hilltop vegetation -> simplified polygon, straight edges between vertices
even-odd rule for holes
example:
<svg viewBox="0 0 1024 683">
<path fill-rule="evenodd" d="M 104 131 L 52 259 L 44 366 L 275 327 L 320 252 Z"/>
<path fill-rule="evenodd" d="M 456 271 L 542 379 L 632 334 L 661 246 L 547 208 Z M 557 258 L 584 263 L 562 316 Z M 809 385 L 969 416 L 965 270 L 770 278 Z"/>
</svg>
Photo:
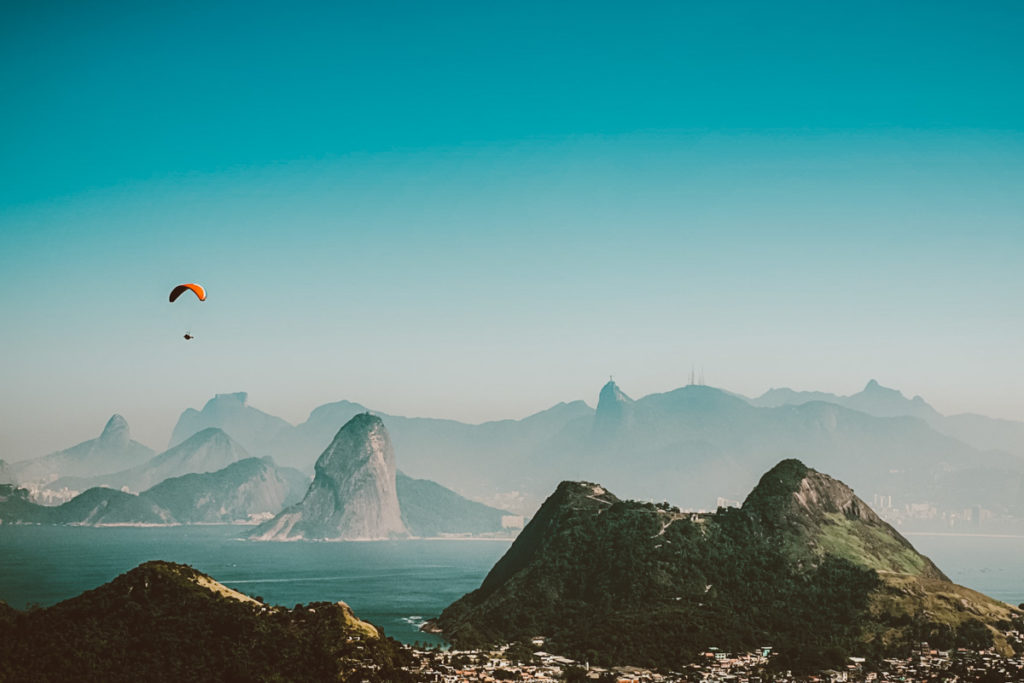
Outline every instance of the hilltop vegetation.
<svg viewBox="0 0 1024 683">
<path fill-rule="evenodd" d="M 98 588 L 46 609 L 19 612 L 0 605 L 0 680 L 73 681 L 372 681 L 401 683 L 413 679 L 399 667 L 408 662 L 408 655 L 397 642 L 383 636 L 375 627 L 357 619 L 343 603 L 315 603 L 290 609 L 270 606 L 229 589 L 188 566 L 162 562 L 148 562 Z"/>
<path fill-rule="evenodd" d="M 731 650 L 750 650 L 769 643 L 781 653 L 778 665 L 806 671 L 840 664 L 851 654 L 876 657 L 908 651 L 912 644 L 941 632 L 951 645 L 978 647 L 994 644 L 999 628 L 1021 613 L 975 593 L 970 604 L 937 598 L 940 589 L 954 593 L 959 589 L 840 483 L 795 461 L 785 461 L 765 475 L 741 508 L 724 508 L 710 515 L 690 515 L 664 504 L 622 501 L 595 484 L 563 482 L 480 587 L 445 609 L 437 623 L 458 647 L 547 636 L 546 649 L 592 663 L 677 667 L 712 645 Z"/>
</svg>

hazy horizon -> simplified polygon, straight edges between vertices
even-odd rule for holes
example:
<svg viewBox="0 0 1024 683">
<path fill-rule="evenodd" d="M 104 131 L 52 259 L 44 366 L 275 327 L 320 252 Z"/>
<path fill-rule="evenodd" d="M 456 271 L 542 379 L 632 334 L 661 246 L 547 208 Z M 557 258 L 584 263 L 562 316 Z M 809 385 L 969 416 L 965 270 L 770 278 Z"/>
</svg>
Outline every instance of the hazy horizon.
<svg viewBox="0 0 1024 683">
<path fill-rule="evenodd" d="M 38 456 L 96 436 L 112 413 L 124 414 L 136 439 L 161 451 L 179 413 L 220 393 L 247 391 L 254 406 L 297 423 L 317 405 L 346 398 L 386 413 L 479 421 L 526 416 L 562 401 L 594 401 L 609 373 L 634 397 L 683 387 L 694 365 L 709 384 L 754 397 L 775 386 L 852 395 L 870 379 L 925 399 L 944 415 L 967 412 L 1024 421 L 1024 278 L 1024 121 L 1022 5 L 996 2 L 980 7 L 925 3 L 652 3 L 627 9 L 612 3 L 518 3 L 511 5 L 314 3 L 300 7 L 217 2 L 180 8 L 106 1 L 92 6 L 16 4 L 0 8 L 1 107 L 0 168 L 0 313 L 0 459 Z M 171 287 L 191 280 L 207 286 L 209 300 L 166 302 Z"/>
<path fill-rule="evenodd" d="M 116 413 L 126 418 L 133 439 L 160 452 L 166 449 L 174 426 L 181 413 L 187 409 L 201 410 L 205 404 L 219 394 L 227 395 L 241 392 L 247 394 L 246 404 L 272 416 L 281 418 L 293 425 L 304 423 L 313 410 L 325 404 L 340 401 L 348 401 L 362 405 L 372 412 L 412 418 L 446 419 L 471 424 L 505 420 L 520 420 L 563 404 L 582 401 L 593 409 L 597 407 L 599 389 L 613 377 L 609 376 L 600 384 L 590 397 L 567 398 L 531 408 L 520 414 L 497 415 L 479 420 L 466 420 L 447 415 L 436 415 L 413 413 L 403 413 L 368 404 L 356 398 L 344 396 L 317 403 L 296 416 L 275 412 L 242 389 L 237 392 L 217 392 L 194 404 L 182 407 L 167 424 L 159 424 L 153 420 L 141 422 L 143 429 L 137 429 L 130 416 L 139 414 L 131 411 L 115 411 L 90 427 L 84 424 L 79 436 L 73 436 L 71 442 L 57 442 L 60 436 L 49 434 L 49 441 L 38 441 L 38 443 L 59 443 L 55 446 L 46 446 L 45 450 L 21 456 L 10 457 L 7 462 L 29 459 L 67 448 L 99 436 L 106 422 Z M 707 383 L 705 378 L 702 386 L 731 393 L 749 399 L 755 399 L 773 389 L 829 393 L 843 397 L 863 391 L 870 379 L 857 389 L 846 392 L 837 392 L 819 388 L 796 388 L 782 385 L 768 388 L 754 394 L 747 394 Z M 690 385 L 689 378 L 684 382 L 675 386 L 637 393 L 622 385 L 619 379 L 614 380 L 621 390 L 635 400 L 648 396 L 672 391 Z M 900 391 L 908 400 L 920 395 L 903 391 L 898 387 L 887 386 L 883 381 L 878 383 L 883 387 Z M 940 410 L 925 397 L 920 397 L 940 413 L 947 416 L 960 413 L 946 413 Z M 694 369 L 696 384 L 701 384 L 700 374 L 702 370 Z M 968 413 L 981 414 L 975 411 L 963 411 Z"/>
</svg>

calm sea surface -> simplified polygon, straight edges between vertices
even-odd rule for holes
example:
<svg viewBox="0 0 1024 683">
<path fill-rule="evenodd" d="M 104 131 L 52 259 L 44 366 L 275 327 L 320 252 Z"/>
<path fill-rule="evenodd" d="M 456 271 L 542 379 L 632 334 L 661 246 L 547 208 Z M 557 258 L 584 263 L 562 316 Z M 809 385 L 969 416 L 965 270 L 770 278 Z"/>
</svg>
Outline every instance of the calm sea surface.
<svg viewBox="0 0 1024 683">
<path fill-rule="evenodd" d="M 417 630 L 424 619 L 438 615 L 451 602 L 479 586 L 489 569 L 507 551 L 509 541 L 400 541 L 325 543 L 305 542 L 263 543 L 234 540 L 245 528 L 236 526 L 198 526 L 146 528 L 120 527 L 0 526 L 0 599 L 19 609 L 33 602 L 46 607 L 101 585 L 143 562 L 156 559 L 185 563 L 240 591 L 286 607 L 316 601 L 346 601 L 358 616 L 379 626 L 389 635 L 404 642 L 440 642 L 437 637 Z"/>
<path fill-rule="evenodd" d="M 1024 536 L 1000 536 L 906 533 L 906 537 L 918 551 L 927 556 L 948 576 L 956 583 L 976 590 L 996 599 L 1016 605 L 1024 603 Z"/>
<path fill-rule="evenodd" d="M 381 626 L 387 634 L 405 642 L 439 642 L 436 637 L 417 630 L 424 619 L 435 616 L 451 602 L 479 586 L 487 572 L 508 548 L 508 541 L 419 541 L 328 543 L 259 543 L 234 540 L 244 528 L 229 526 L 196 526 L 167 528 L 0 526 L 0 599 L 19 609 L 32 602 L 47 606 L 96 587 L 147 560 L 159 559 L 189 564 L 226 585 L 274 604 L 293 606 L 297 603 L 345 600 L 359 616 Z M 956 582 L 1013 604 L 1024 602 L 1024 538 L 907 534 L 908 539 Z"/>
</svg>

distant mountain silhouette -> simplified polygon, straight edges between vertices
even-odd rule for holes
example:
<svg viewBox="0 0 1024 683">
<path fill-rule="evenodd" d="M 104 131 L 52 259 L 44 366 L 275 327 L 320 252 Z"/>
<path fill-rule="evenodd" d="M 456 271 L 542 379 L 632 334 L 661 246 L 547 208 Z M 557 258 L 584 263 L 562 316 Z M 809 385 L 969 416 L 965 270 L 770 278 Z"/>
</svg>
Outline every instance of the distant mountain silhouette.
<svg viewBox="0 0 1024 683">
<path fill-rule="evenodd" d="M 503 526 L 503 520 L 510 513 L 465 498 L 432 481 L 412 478 L 399 471 L 396 475 L 396 488 L 403 522 L 411 534 L 418 537 L 433 537 L 449 535 L 502 535 L 510 532 Z"/>
<path fill-rule="evenodd" d="M 821 401 L 831 403 L 881 417 L 913 416 L 924 420 L 936 431 L 958 439 L 980 450 L 999 450 L 1024 457 L 1024 422 L 990 418 L 973 414 L 942 415 L 918 395 L 909 400 L 897 390 L 881 386 L 876 380 L 871 380 L 861 392 L 848 396 L 843 396 L 821 392 L 794 391 L 787 388 L 772 389 L 756 399 L 749 399 L 751 404 L 761 407 L 776 407 L 784 405 L 799 405 L 813 401 Z"/>
<path fill-rule="evenodd" d="M 581 478 L 612 482 L 626 495 L 667 500 L 687 508 L 715 508 L 719 497 L 738 501 L 756 482 L 760 473 L 781 459 L 795 457 L 842 477 L 865 495 L 891 495 L 899 503 L 928 502 L 951 509 L 981 505 L 1000 514 L 1024 516 L 1024 459 L 1011 452 L 991 451 L 951 435 L 959 423 L 984 431 L 985 424 L 1006 427 L 992 430 L 989 441 L 1012 438 L 1016 423 L 977 422 L 966 416 L 943 418 L 921 398 L 908 399 L 872 380 L 861 393 L 848 397 L 775 389 L 754 400 L 711 387 L 694 385 L 633 400 L 613 381 L 602 387 L 596 412 L 581 401 L 561 404 L 521 420 L 505 420 L 472 425 L 446 420 L 380 415 L 401 457 L 401 469 L 411 477 L 432 480 L 468 498 L 522 514 L 532 515 L 544 494 L 561 480 Z M 344 423 L 365 409 L 358 403 L 341 401 L 316 408 L 307 421 L 295 427 L 279 427 L 262 452 L 270 451 L 277 461 L 307 471 Z M 265 413 L 241 410 L 237 400 L 233 415 L 249 415 L 254 422 L 251 431 L 267 422 Z"/>
<path fill-rule="evenodd" d="M 218 471 L 206 473 L 194 473 L 166 479 L 144 492 L 139 496 L 169 511 L 176 522 L 183 523 L 217 523 L 245 521 L 262 516 L 275 514 L 285 507 L 300 500 L 308 485 L 308 479 L 297 470 L 277 467 L 270 458 L 244 458 Z"/>
<path fill-rule="evenodd" d="M 776 407 L 784 405 L 798 405 L 814 401 L 828 402 L 879 417 L 891 417 L 908 416 L 917 417 L 929 422 L 943 417 L 919 396 L 908 399 L 898 390 L 884 387 L 872 378 L 861 392 L 848 396 L 843 396 L 822 392 L 798 392 L 786 388 L 772 389 L 756 399 L 750 399 L 750 404 L 762 407 Z"/>
<path fill-rule="evenodd" d="M 61 477 L 74 476 L 86 476 L 113 472 L 134 466 L 145 461 L 155 455 L 153 450 L 131 439 L 128 423 L 121 415 L 115 414 L 108 421 L 99 437 L 41 457 L 8 464 L 10 478 L 22 484 L 40 484 L 50 482 Z"/>
<path fill-rule="evenodd" d="M 571 423 L 582 420 L 588 423 L 577 427 L 582 434 L 588 432 L 594 411 L 582 401 L 557 405 L 521 420 L 502 420 L 473 425 L 450 420 L 405 417 L 376 413 L 384 421 L 396 449 L 402 453 L 402 470 L 412 477 L 437 481 L 467 497 L 499 507 L 517 508 L 519 512 L 530 512 L 540 501 L 532 493 L 494 486 L 494 480 L 507 482 L 520 479 L 519 464 L 523 454 L 533 452 L 539 445 L 555 439 Z M 276 462 L 311 473 L 317 457 L 331 442 L 340 428 L 356 415 L 367 411 L 363 405 L 347 401 L 329 403 L 314 409 L 306 421 L 294 427 L 245 404 L 243 393 L 218 396 L 207 403 L 202 421 L 198 419 L 199 412 L 189 409 L 179 419 L 173 440 L 181 438 L 188 430 L 199 425 L 219 427 L 241 443 L 257 443 L 255 453 L 272 455 Z M 258 435 L 271 432 L 273 436 L 261 441 Z"/>
<path fill-rule="evenodd" d="M 594 416 L 592 430 L 592 438 L 595 443 L 599 444 L 619 438 L 623 432 L 631 428 L 633 424 L 633 407 L 634 401 L 622 391 L 614 381 L 610 380 L 601 390 L 599 394 L 598 403 Z"/>
<path fill-rule="evenodd" d="M 222 469 L 230 464 L 249 457 L 247 452 L 221 429 L 212 427 L 200 431 L 181 443 L 139 465 L 132 468 L 98 476 L 86 477 L 64 477 L 52 483 L 49 487 L 54 490 L 65 488 L 78 491 L 97 486 L 141 492 L 169 478 L 192 473 L 211 472 Z"/>
<path fill-rule="evenodd" d="M 0 523 L 69 524 L 77 525 L 235 523 L 275 514 L 285 506 L 296 502 L 306 490 L 308 480 L 295 469 L 276 467 L 270 459 L 246 458 L 214 472 L 188 474 L 167 479 L 137 495 L 104 487 L 90 488 L 59 506 L 42 506 L 29 501 L 27 490 L 10 487 L 5 491 L 0 490 Z"/>
<path fill-rule="evenodd" d="M 207 402 L 200 412 L 190 408 L 185 410 L 179 418 L 172 432 L 169 447 L 174 447 L 202 430 L 213 427 L 222 429 L 245 448 L 247 452 L 257 456 L 272 455 L 265 445 L 271 442 L 281 431 L 293 428 L 288 422 L 247 405 L 247 392 L 239 392 L 228 394 L 218 394 Z"/>
</svg>

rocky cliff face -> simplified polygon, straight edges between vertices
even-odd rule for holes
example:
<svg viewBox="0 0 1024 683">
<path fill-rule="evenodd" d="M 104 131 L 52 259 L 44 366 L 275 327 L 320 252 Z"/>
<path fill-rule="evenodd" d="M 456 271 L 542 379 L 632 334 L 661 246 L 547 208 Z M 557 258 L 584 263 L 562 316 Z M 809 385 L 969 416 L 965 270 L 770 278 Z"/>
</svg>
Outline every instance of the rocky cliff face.
<svg viewBox="0 0 1024 683">
<path fill-rule="evenodd" d="M 807 467 L 797 460 L 789 459 L 781 462 L 766 473 L 744 502 L 743 509 L 765 526 L 788 540 L 787 546 L 795 562 L 813 562 L 826 555 L 843 558 L 878 571 L 911 575 L 923 578 L 949 580 L 927 557 L 920 555 L 898 531 L 882 519 L 844 483 Z"/>
<path fill-rule="evenodd" d="M 292 540 L 299 539 L 354 540 L 407 537 L 409 533 L 402 521 L 396 489 L 394 451 L 388 433 L 379 417 L 364 413 L 354 417 L 344 425 L 317 461 L 314 479 L 304 499 L 251 532 L 249 538 L 256 540 Z"/>
</svg>

